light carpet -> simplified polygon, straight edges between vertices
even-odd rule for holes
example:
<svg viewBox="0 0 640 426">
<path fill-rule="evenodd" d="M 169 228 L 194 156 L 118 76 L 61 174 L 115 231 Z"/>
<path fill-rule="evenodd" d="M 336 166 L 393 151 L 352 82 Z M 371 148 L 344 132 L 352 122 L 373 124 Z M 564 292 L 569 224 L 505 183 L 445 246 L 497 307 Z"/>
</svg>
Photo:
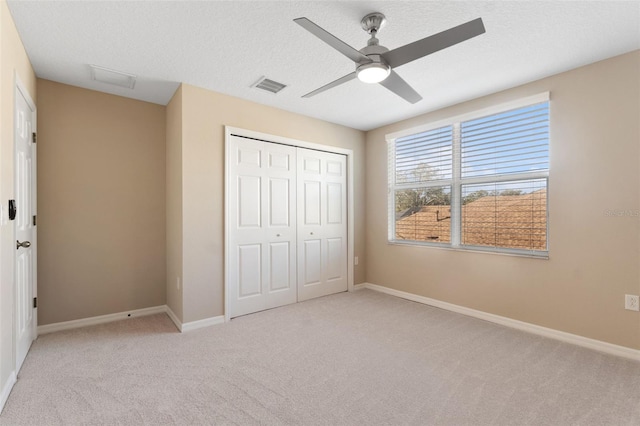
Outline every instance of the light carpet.
<svg viewBox="0 0 640 426">
<path fill-rule="evenodd" d="M 166 315 L 135 318 L 119 322 L 44 335 L 34 342 L 0 420 L 3 425 L 109 424 L 138 425 L 274 424 L 336 425 L 640 425 L 640 363 L 608 355 L 367 290 L 334 295 L 242 317 L 228 323 L 180 334 Z"/>
</svg>

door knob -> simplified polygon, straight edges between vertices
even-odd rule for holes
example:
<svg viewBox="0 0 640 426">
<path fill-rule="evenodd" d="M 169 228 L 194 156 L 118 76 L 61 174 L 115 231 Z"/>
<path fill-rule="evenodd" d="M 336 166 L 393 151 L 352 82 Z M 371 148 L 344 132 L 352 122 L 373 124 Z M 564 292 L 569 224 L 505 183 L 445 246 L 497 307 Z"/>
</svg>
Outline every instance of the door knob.
<svg viewBox="0 0 640 426">
<path fill-rule="evenodd" d="M 31 245 L 32 244 L 28 241 L 21 242 L 17 240 L 17 249 L 24 248 L 29 248 Z"/>
</svg>

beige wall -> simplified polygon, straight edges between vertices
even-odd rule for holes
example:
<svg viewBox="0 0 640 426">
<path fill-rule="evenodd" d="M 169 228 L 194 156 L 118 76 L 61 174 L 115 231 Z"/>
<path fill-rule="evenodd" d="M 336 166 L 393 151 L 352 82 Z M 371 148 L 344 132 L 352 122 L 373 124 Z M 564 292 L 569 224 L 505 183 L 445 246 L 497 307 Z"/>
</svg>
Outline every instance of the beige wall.
<svg viewBox="0 0 640 426">
<path fill-rule="evenodd" d="M 183 321 L 182 298 L 182 284 L 177 288 L 177 280 L 182 281 L 183 246 L 182 197 L 182 175 L 183 171 L 182 164 L 182 87 L 179 87 L 166 108 L 166 239 L 167 254 L 166 265 L 166 296 L 167 304 L 180 321 Z"/>
<path fill-rule="evenodd" d="M 355 269 L 355 283 L 363 282 L 365 277 L 364 240 L 365 215 L 364 172 L 365 148 L 363 132 L 195 87 L 182 84 L 182 129 L 183 267 L 183 321 L 188 322 L 223 315 L 224 299 L 224 126 L 227 125 L 310 142 L 347 148 L 354 150 L 355 186 L 355 255 L 360 256 L 361 262 Z M 168 282 L 175 282 L 175 277 L 167 277 Z"/>
<path fill-rule="evenodd" d="M 165 275 L 165 107 L 157 105 L 38 79 L 38 227 L 39 325 L 47 324 L 161 305 L 166 303 Z"/>
<path fill-rule="evenodd" d="M 640 220 L 636 217 L 607 217 L 604 210 L 615 209 L 638 211 L 640 205 L 640 51 L 630 53 L 495 94 L 371 131 L 367 133 L 366 190 L 367 212 L 367 281 L 373 283 L 479 310 L 640 350 L 640 314 L 624 310 L 624 294 L 640 294 Z M 551 162 L 549 192 L 549 260 L 387 244 L 386 142 L 385 134 L 539 93 L 551 91 Z"/>
<path fill-rule="evenodd" d="M 0 202 L 6 213 L 8 200 L 14 198 L 14 172 L 13 165 L 14 151 L 13 122 L 14 98 L 14 74 L 18 76 L 34 101 L 36 101 L 36 78 L 14 24 L 5 0 L 0 0 Z M 4 388 L 15 367 L 13 335 L 14 312 L 13 308 L 14 294 L 13 290 L 15 241 L 13 222 L 8 222 L 0 225 L 0 390 Z"/>
</svg>

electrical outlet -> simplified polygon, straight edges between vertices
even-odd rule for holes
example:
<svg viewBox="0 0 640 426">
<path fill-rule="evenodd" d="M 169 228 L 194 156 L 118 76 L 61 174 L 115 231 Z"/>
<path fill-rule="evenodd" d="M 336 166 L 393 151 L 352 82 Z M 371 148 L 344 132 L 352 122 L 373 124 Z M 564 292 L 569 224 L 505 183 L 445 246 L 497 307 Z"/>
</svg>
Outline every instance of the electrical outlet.
<svg viewBox="0 0 640 426">
<path fill-rule="evenodd" d="M 640 296 L 636 295 L 627 295 L 629 294 L 625 295 L 625 309 L 635 311 L 640 311 Z"/>
<path fill-rule="evenodd" d="M 180 281 L 180 277 L 177 277 L 176 282 L 176 286 L 177 290 L 180 290 L 181 283 Z"/>
<path fill-rule="evenodd" d="M 359 263 L 359 261 L 358 256 L 355 256 L 354 259 L 354 264 L 356 267 Z"/>
</svg>

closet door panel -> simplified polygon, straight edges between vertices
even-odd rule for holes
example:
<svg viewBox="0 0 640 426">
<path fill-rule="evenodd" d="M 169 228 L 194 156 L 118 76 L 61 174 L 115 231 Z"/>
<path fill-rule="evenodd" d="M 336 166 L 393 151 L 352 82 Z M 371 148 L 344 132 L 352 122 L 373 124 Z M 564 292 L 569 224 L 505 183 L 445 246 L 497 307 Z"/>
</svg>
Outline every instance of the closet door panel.
<svg viewBox="0 0 640 426">
<path fill-rule="evenodd" d="M 229 168 L 227 176 L 228 206 L 230 226 L 227 238 L 229 246 L 228 304 L 230 318 L 296 302 L 297 298 L 296 273 L 296 227 L 297 223 L 296 180 L 296 148 L 236 136 L 232 136 L 230 141 Z"/>
<path fill-rule="evenodd" d="M 259 296 L 262 292 L 261 259 L 261 244 L 247 244 L 238 246 L 238 287 L 237 298 L 241 299 L 249 297 Z"/>
<path fill-rule="evenodd" d="M 292 286 L 290 270 L 295 266 L 290 263 L 291 255 L 291 244 L 288 242 L 280 242 L 270 243 L 270 251 L 269 255 L 270 265 L 270 292 L 291 290 Z"/>
<path fill-rule="evenodd" d="M 298 284 L 304 287 L 312 285 L 317 285 L 322 283 L 322 241 L 318 239 L 307 239 L 300 248 L 301 253 L 298 254 L 302 259 L 302 268 L 303 274 L 299 277 L 303 280 Z"/>
<path fill-rule="evenodd" d="M 347 225 L 346 156 L 342 155 L 306 149 L 298 148 L 298 239 L 298 300 L 300 301 L 348 290 L 347 273 Z"/>
</svg>

